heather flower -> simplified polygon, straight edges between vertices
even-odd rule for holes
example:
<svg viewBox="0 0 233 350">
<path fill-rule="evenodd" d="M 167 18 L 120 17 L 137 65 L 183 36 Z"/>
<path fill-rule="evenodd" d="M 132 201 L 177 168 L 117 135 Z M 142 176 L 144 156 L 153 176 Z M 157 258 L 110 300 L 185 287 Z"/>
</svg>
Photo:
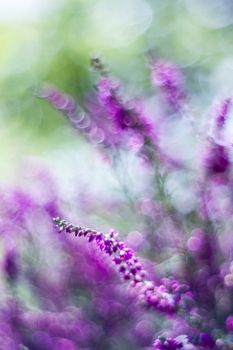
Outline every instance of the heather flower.
<svg viewBox="0 0 233 350">
<path fill-rule="evenodd" d="M 226 121 L 229 115 L 230 109 L 232 105 L 232 101 L 231 98 L 227 98 L 222 101 L 221 102 L 217 107 L 216 114 L 216 128 L 218 129 L 222 129 L 225 124 Z"/>
<path fill-rule="evenodd" d="M 103 76 L 99 80 L 97 84 L 98 96 L 101 103 L 106 109 L 106 110 L 109 115 L 114 121 L 117 127 L 121 130 L 133 130 L 141 134 L 145 137 L 149 137 L 151 133 L 152 127 L 147 119 L 142 114 L 139 108 L 138 104 L 134 103 L 130 105 L 129 103 L 123 103 L 119 95 L 119 91 L 120 85 L 119 83 L 109 78 L 109 77 Z"/>
<path fill-rule="evenodd" d="M 212 138 L 217 142 L 223 141 L 222 142 L 224 143 L 223 133 L 226 123 L 229 118 L 230 113 L 232 108 L 232 99 L 233 98 L 229 97 L 222 100 L 215 105 L 213 109 L 213 114 L 211 122 L 212 124 L 210 128 L 209 136 Z"/>
<path fill-rule="evenodd" d="M 84 228 L 68 223 L 68 222 L 57 217 L 54 221 L 60 233 L 61 232 L 74 233 L 75 236 L 82 237 L 82 236 L 86 237 L 89 242 L 95 241 L 100 250 L 110 256 L 112 256 L 112 260 L 118 268 L 118 270 L 126 281 L 131 281 L 131 286 L 135 287 L 139 296 L 139 299 L 143 304 L 156 310 L 162 312 L 169 314 L 175 313 L 180 306 L 185 305 L 185 296 L 188 291 L 187 285 L 181 284 L 176 279 L 165 279 L 160 286 L 155 285 L 152 281 L 146 279 L 146 273 L 132 250 L 126 246 L 124 242 L 120 241 L 116 238 L 118 234 L 115 230 L 110 230 L 109 234 L 105 235 L 89 228 Z"/>
<path fill-rule="evenodd" d="M 98 97 L 101 104 L 105 109 L 109 116 L 115 123 L 116 127 L 120 130 L 136 130 L 143 135 L 151 132 L 151 126 L 148 120 L 143 116 L 138 103 L 134 102 L 128 103 L 130 102 L 125 103 L 120 96 L 120 84 L 118 81 L 111 78 L 102 70 L 103 66 L 102 62 L 98 58 L 92 62 L 97 70 L 101 73 L 101 75 L 97 83 L 97 87 Z M 98 65 L 96 68 L 96 63 Z"/>
<path fill-rule="evenodd" d="M 140 143 L 139 151 L 141 155 L 149 160 L 149 163 L 155 157 L 156 143 L 156 135 L 154 135 L 154 129 L 148 118 L 144 114 L 138 101 L 123 102 L 120 96 L 120 84 L 107 76 L 101 76 L 97 84 L 98 97 L 101 104 L 110 119 L 114 124 L 120 139 L 122 139 L 126 132 L 128 132 L 129 140 L 128 145 L 135 141 Z"/>
<path fill-rule="evenodd" d="M 98 143 L 108 144 L 105 131 L 102 126 L 97 124 L 95 120 L 88 115 L 85 111 L 78 106 L 74 99 L 53 87 L 44 87 L 40 93 L 39 97 L 46 99 L 54 108 L 63 113 L 67 118 L 70 123 L 75 129 L 80 131 L 91 143 L 95 143 L 100 144 Z"/>
<path fill-rule="evenodd" d="M 120 114 L 121 108 L 122 110 L 121 105 L 119 101 L 118 100 L 117 95 L 119 91 L 119 83 L 110 79 L 110 78 L 103 76 L 105 77 L 101 77 L 99 81 L 97 86 L 99 99 L 102 104 L 106 107 L 107 111 L 110 115 L 115 117 L 117 121 L 117 118 L 116 116 L 118 112 Z M 120 125 L 124 130 L 124 125 L 119 123 L 119 127 Z"/>
<path fill-rule="evenodd" d="M 200 204 L 200 213 L 201 217 L 206 218 L 213 218 L 215 219 L 223 217 L 227 217 L 232 211 L 232 202 L 230 192 L 229 190 L 231 185 L 231 161 L 229 152 L 229 148 L 225 145 L 217 143 L 210 139 L 206 146 L 202 160 L 203 178 L 199 185 L 200 187 L 200 192 L 199 196 Z"/>
<path fill-rule="evenodd" d="M 94 349 L 111 348 L 111 339 L 117 339 L 120 333 L 123 337 L 119 342 L 119 346 L 127 342 L 125 334 L 129 329 L 133 329 L 143 311 L 133 314 L 137 309 L 134 301 L 128 294 L 127 290 L 116 285 L 116 276 L 112 267 L 106 264 L 104 259 L 86 245 L 77 245 L 69 240 L 64 236 L 60 236 L 58 241 L 54 241 L 53 231 L 49 217 L 51 213 L 47 206 L 56 208 L 56 214 L 62 213 L 57 189 L 46 182 L 44 177 L 40 176 L 34 188 L 17 191 L 20 195 L 15 196 L 15 189 L 8 190 L 7 196 L 2 197 L 1 209 L 5 225 L 8 229 L 7 233 L 1 236 L 4 246 L 8 247 L 7 243 L 12 242 L 9 247 L 3 255 L 2 264 L 2 273 L 9 281 L 14 282 L 13 288 L 9 288 L 6 282 L 6 291 L 2 283 L 1 295 L 2 301 L 0 308 L 0 324 L 2 319 L 10 331 L 1 325 L 0 338 L 4 337 L 1 345 L 7 350 L 18 349 L 20 343 L 26 349 L 55 349 L 64 346 L 76 349 L 90 347 Z M 18 289 L 26 288 L 27 296 L 18 298 Z M 134 338 L 127 341 L 131 346 L 137 347 L 137 342 Z M 11 297 L 15 305 L 10 307 L 7 302 Z M 21 212 L 19 203 L 28 203 Z M 39 185 L 40 181 L 44 182 L 42 192 Z M 25 241 L 30 251 L 30 255 L 25 248 Z M 87 304 L 87 295 L 90 295 L 90 300 Z M 57 196 L 52 198 L 53 190 Z M 55 252 L 51 255 L 51 246 Z M 147 339 L 146 346 L 151 343 Z M 20 266 L 17 258 L 20 257 Z M 31 307 L 31 299 L 34 305 Z M 121 319 L 125 319 L 122 325 Z M 8 348 L 7 343 L 12 344 Z M 53 233 L 50 238 L 49 232 Z M 64 265 L 65 261 L 70 263 Z"/>
<path fill-rule="evenodd" d="M 175 338 L 161 337 L 155 340 L 152 350 L 154 349 L 163 350 L 173 350 L 180 349 L 185 350 L 206 349 L 213 349 L 216 343 L 213 338 L 209 333 L 201 333 L 201 334 L 192 338 L 185 335 L 181 335 Z"/>
<path fill-rule="evenodd" d="M 210 132 L 210 136 L 207 143 L 205 147 L 204 155 L 202 159 L 202 164 L 204 172 L 205 184 L 206 189 L 203 191 L 203 195 L 207 198 L 205 200 L 207 205 L 214 201 L 210 198 L 215 196 L 214 192 L 218 189 L 228 186 L 230 183 L 230 174 L 231 164 L 229 148 L 223 138 L 222 132 L 229 114 L 230 109 L 232 104 L 231 98 L 227 98 L 219 103 L 216 109 L 214 118 L 213 119 L 213 126 Z"/>
<path fill-rule="evenodd" d="M 136 151 L 148 164 L 154 166 L 154 161 L 157 157 L 167 166 L 180 167 L 180 163 L 164 154 L 158 145 L 158 130 L 155 131 L 155 126 L 144 113 L 142 105 L 139 99 L 128 101 L 123 100 L 120 93 L 120 83 L 114 80 L 102 72 L 102 74 L 97 83 L 97 96 L 90 95 L 86 102 L 86 105 L 82 109 L 74 100 L 74 99 L 53 87 L 44 87 L 39 96 L 45 99 L 56 109 L 64 114 L 72 126 L 86 137 L 91 143 L 104 145 L 107 148 L 109 148 L 114 152 L 115 147 L 120 147 Z"/>
<path fill-rule="evenodd" d="M 181 109 L 186 99 L 186 94 L 184 88 L 184 78 L 181 72 L 176 65 L 168 61 L 164 60 L 158 60 L 152 63 L 152 80 L 155 86 L 158 87 L 161 92 L 163 98 L 166 105 L 176 112 Z"/>
<path fill-rule="evenodd" d="M 207 148 L 206 153 L 204 157 L 204 164 L 205 170 L 207 175 L 221 174 L 225 173 L 225 174 L 229 171 L 230 165 L 230 161 L 229 157 L 228 152 L 225 146 L 219 144 L 213 143 L 209 143 L 208 147 Z"/>
<path fill-rule="evenodd" d="M 87 102 L 87 106 L 83 110 L 74 100 L 74 99 L 53 87 L 44 87 L 40 93 L 39 97 L 46 99 L 54 108 L 63 113 L 71 125 L 93 144 L 101 144 L 107 147 L 118 146 L 123 144 L 123 138 L 120 131 L 131 128 L 140 130 L 149 134 L 151 131 L 151 126 L 144 116 L 141 115 L 141 120 L 135 121 L 133 115 L 137 110 L 138 115 L 141 113 L 139 105 L 135 103 L 135 112 L 131 112 L 131 108 L 126 110 L 121 106 L 119 101 L 109 94 L 118 89 L 114 84 L 108 87 L 107 78 L 103 78 L 103 81 L 100 85 L 100 101 L 102 105 L 96 100 L 95 96 L 91 96 Z M 107 118 L 102 118 L 105 113 L 115 116 L 112 120 Z M 141 136 L 139 132 L 136 136 Z M 143 137 L 143 144 L 144 142 L 144 135 Z"/>
<path fill-rule="evenodd" d="M 183 344 L 175 339 L 169 338 L 165 338 L 161 337 L 155 341 L 153 345 L 153 349 L 164 350 L 174 350 L 183 348 Z"/>
</svg>

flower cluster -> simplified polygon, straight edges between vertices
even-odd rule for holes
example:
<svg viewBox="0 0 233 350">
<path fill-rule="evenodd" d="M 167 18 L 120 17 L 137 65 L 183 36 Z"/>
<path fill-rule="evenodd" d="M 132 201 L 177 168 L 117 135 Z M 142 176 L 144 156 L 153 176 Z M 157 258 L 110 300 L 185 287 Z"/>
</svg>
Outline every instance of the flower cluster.
<svg viewBox="0 0 233 350">
<path fill-rule="evenodd" d="M 146 97 L 139 102 L 122 93 L 121 84 L 109 74 L 100 60 L 94 58 L 93 65 L 98 73 L 97 82 L 85 101 L 76 103 L 73 98 L 53 87 L 44 87 L 39 95 L 65 116 L 72 127 L 85 137 L 86 141 L 100 145 L 116 174 L 117 180 L 113 191 L 110 186 L 104 195 L 95 185 L 97 175 L 93 164 L 91 181 L 86 178 L 83 185 L 81 177 L 70 185 L 74 196 L 69 196 L 57 187 L 48 172 L 39 172 L 30 177 L 34 182 L 34 186 L 25 181 L 23 186 L 0 191 L 0 225 L 2 257 L 0 267 L 2 305 L 0 305 L 0 349 L 55 350 L 149 349 L 154 350 L 231 350 L 233 342 L 233 302 L 232 295 L 233 281 L 232 248 L 233 202 L 232 143 L 227 134 L 231 115 L 232 98 L 228 97 L 219 102 L 206 123 L 211 127 L 200 129 L 206 124 L 186 117 L 193 109 L 191 99 L 187 98 L 183 75 L 178 66 L 163 59 L 151 62 L 152 79 L 160 98 Z M 101 232 L 82 226 L 73 225 L 62 217 L 79 218 L 90 225 L 102 225 Z M 114 228 L 104 234 L 110 223 L 128 233 L 122 242 Z M 108 173 L 103 166 L 103 187 L 107 186 Z M 54 236 L 56 229 L 64 234 Z M 53 172 L 57 175 L 55 158 Z M 119 275 L 124 282 L 119 284 Z M 181 141 L 184 133 L 187 139 Z M 139 253 L 143 258 L 143 262 L 138 257 Z M 73 236 L 81 239 L 69 239 Z"/>
<path fill-rule="evenodd" d="M 183 344 L 179 341 L 175 339 L 171 338 L 163 338 L 161 337 L 155 341 L 153 345 L 153 349 L 164 350 L 174 350 L 183 348 Z"/>
<path fill-rule="evenodd" d="M 1 197 L 0 209 L 2 214 L 0 223 L 1 241 L 3 251 L 0 270 L 2 283 L 0 313 L 0 348 L 7 350 L 29 349 L 48 350 L 54 349 L 59 350 L 67 349 L 72 350 L 91 348 L 96 349 L 111 348 L 111 338 L 116 339 L 120 333 L 123 339 L 118 342 L 123 348 L 127 346 L 138 348 L 140 343 L 149 346 L 153 336 L 153 330 L 150 322 L 146 340 L 137 329 L 138 319 L 146 319 L 144 311 L 139 309 L 127 290 L 117 283 L 117 275 L 114 270 L 93 248 L 90 252 L 87 245 L 77 245 L 64 237 L 60 236 L 58 240 L 54 240 L 54 230 L 51 224 L 52 217 L 56 214 L 67 215 L 62 207 L 58 189 L 49 173 L 35 169 L 32 164 L 26 175 L 32 174 L 33 181 L 24 185 L 24 188 L 6 188 L 0 193 Z M 127 339 L 129 328 L 132 336 Z M 51 253 L 55 248 L 56 252 Z"/>
<path fill-rule="evenodd" d="M 178 311 L 180 304 L 183 305 L 184 303 L 185 296 L 189 296 L 189 289 L 187 285 L 181 284 L 176 279 L 163 279 L 162 284 L 158 286 L 153 282 L 146 279 L 146 273 L 138 259 L 133 251 L 125 245 L 125 243 L 117 239 L 117 232 L 114 230 L 110 230 L 109 234 L 105 235 L 103 233 L 87 228 L 76 226 L 58 217 L 53 219 L 60 233 L 62 231 L 69 233 L 74 233 L 75 236 L 82 237 L 82 236 L 86 237 L 89 242 L 95 241 L 100 250 L 113 257 L 112 260 L 125 280 L 132 281 L 131 286 L 136 286 L 138 295 L 140 300 L 144 304 L 157 310 L 163 312 L 170 314 Z"/>
<path fill-rule="evenodd" d="M 194 338 L 195 337 L 189 337 L 186 335 L 180 335 L 179 337 L 173 338 L 160 337 L 156 339 L 151 350 L 175 350 L 179 349 L 188 350 L 207 349 L 213 349 L 215 346 L 215 342 L 211 335 L 208 333 L 201 333 L 200 335 Z"/>
<path fill-rule="evenodd" d="M 135 103 L 128 106 L 123 104 L 119 96 L 119 83 L 113 80 L 108 77 L 104 76 L 99 79 L 97 86 L 98 93 L 99 99 L 102 104 L 106 109 L 107 113 L 111 116 L 115 123 L 118 128 L 124 130 L 131 129 L 139 132 L 145 136 L 150 137 L 152 127 L 149 122 L 141 113 L 140 115 L 139 109 Z"/>
<path fill-rule="evenodd" d="M 156 251 L 159 269 L 149 269 L 142 266 L 135 253 L 126 243 L 119 240 L 117 231 L 112 230 L 107 234 L 90 229 L 77 226 L 61 219 L 59 214 L 54 220 L 58 230 L 73 234 L 79 237 L 84 237 L 90 242 L 94 241 L 101 254 L 111 256 L 111 260 L 124 280 L 130 282 L 132 293 L 144 310 L 154 310 L 156 315 L 162 314 L 179 326 L 163 332 L 167 336 L 157 337 L 152 349 L 185 349 L 190 350 L 229 347 L 232 319 L 232 311 L 226 312 L 221 300 L 225 300 L 230 311 L 233 305 L 230 299 L 231 276 L 224 266 L 224 249 L 230 257 L 230 248 L 220 244 L 215 223 L 221 221 L 221 216 L 229 220 L 229 216 L 233 213 L 231 209 L 232 201 L 229 195 L 232 182 L 230 144 L 226 142 L 224 133 L 231 108 L 232 98 L 225 98 L 215 107 L 212 119 L 212 128 L 197 135 L 202 135 L 197 162 L 199 176 L 193 179 L 194 203 L 190 213 L 191 217 L 180 214 L 180 208 L 173 204 L 169 197 L 166 186 L 166 177 L 178 170 L 185 176 L 189 175 L 192 171 L 193 164 L 184 161 L 177 156 L 176 151 L 169 153 L 163 145 L 163 139 L 175 121 L 184 127 L 183 115 L 188 111 L 187 107 L 190 100 L 187 96 L 182 72 L 176 65 L 166 60 L 155 60 L 151 63 L 153 84 L 157 87 L 162 99 L 158 100 L 161 105 L 159 121 L 159 128 L 150 118 L 146 117 L 138 102 L 122 96 L 121 84 L 110 76 L 100 60 L 96 59 L 93 64 L 99 75 L 95 91 L 86 103 L 86 113 L 73 104 L 73 100 L 60 93 L 60 99 L 48 94 L 43 96 L 57 109 L 63 112 L 76 129 L 73 116 L 82 113 L 83 119 L 77 116 L 78 120 L 89 120 L 82 131 L 88 135 L 93 125 L 102 130 L 104 136 L 101 143 L 107 146 L 109 154 L 116 156 L 115 147 L 129 151 L 132 138 L 140 142 L 139 153 L 149 159 L 153 175 L 147 174 L 149 182 L 147 192 L 148 199 L 143 199 L 131 204 L 135 212 L 145 224 L 145 243 L 148 255 Z M 167 273 L 160 266 L 170 259 L 173 251 L 183 262 L 182 268 L 169 267 Z M 154 203 L 150 210 L 141 210 L 139 203 Z M 168 116 L 177 114 L 173 119 Z M 216 200 L 220 194 L 221 201 Z M 194 133 L 199 128 L 194 127 Z M 162 333 L 157 330 L 157 336 Z"/>
<path fill-rule="evenodd" d="M 46 99 L 54 108 L 63 113 L 73 128 L 77 130 L 85 136 L 91 143 L 101 145 L 108 149 L 120 148 L 134 150 L 140 153 L 142 157 L 151 162 L 155 156 L 157 145 L 157 136 L 155 132 L 155 128 L 148 117 L 144 115 L 142 103 L 136 100 L 124 102 L 120 96 L 120 84 L 112 78 L 109 77 L 106 73 L 101 71 L 101 75 L 96 85 L 97 94 L 92 93 L 83 108 L 75 102 L 73 98 L 54 87 L 50 86 L 43 87 L 39 93 L 38 97 Z M 103 64 L 99 63 L 98 67 Z"/>
<path fill-rule="evenodd" d="M 39 97 L 46 99 L 52 106 L 64 114 L 67 118 L 72 126 L 77 130 L 81 131 L 84 136 L 92 143 L 97 144 L 106 143 L 105 130 L 104 132 L 103 126 L 99 126 L 94 120 L 90 118 L 86 112 L 78 106 L 74 99 L 58 90 L 57 88 L 49 86 L 42 88 L 39 94 Z"/>
</svg>

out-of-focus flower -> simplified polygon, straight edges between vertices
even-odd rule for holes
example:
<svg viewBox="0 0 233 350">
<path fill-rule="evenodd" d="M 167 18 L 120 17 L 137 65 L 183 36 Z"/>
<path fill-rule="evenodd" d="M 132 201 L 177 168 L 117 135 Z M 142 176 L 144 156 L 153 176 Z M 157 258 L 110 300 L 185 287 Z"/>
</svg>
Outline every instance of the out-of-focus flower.
<svg viewBox="0 0 233 350">
<path fill-rule="evenodd" d="M 232 107 L 232 100 L 231 96 L 217 102 L 213 108 L 213 115 L 211 119 L 211 123 L 209 133 L 210 138 L 211 138 L 216 142 L 224 142 L 223 132 L 229 117 Z"/>
<path fill-rule="evenodd" d="M 73 127 L 86 137 L 91 143 L 98 144 L 104 144 L 108 145 L 108 140 L 112 140 L 109 134 L 107 138 L 105 131 L 102 124 L 100 125 L 94 120 L 82 109 L 78 105 L 74 100 L 74 99 L 60 91 L 56 87 L 48 86 L 43 88 L 40 92 L 38 96 L 45 99 L 56 109 L 63 113 Z"/>
<path fill-rule="evenodd" d="M 109 115 L 114 121 L 119 129 L 124 130 L 132 130 L 139 133 L 145 137 L 151 136 L 152 127 L 148 120 L 143 116 L 138 104 L 134 103 L 128 103 L 124 104 L 121 100 L 119 96 L 119 90 L 120 84 L 106 76 L 104 76 L 99 79 L 97 86 L 99 99 L 102 104 L 106 109 L 106 110 Z"/>
<path fill-rule="evenodd" d="M 164 99 L 165 104 L 174 111 L 176 112 L 180 110 L 184 104 L 186 100 L 186 93 L 184 87 L 184 79 L 183 75 L 178 67 L 174 64 L 168 61 L 164 60 L 157 60 L 152 63 L 152 80 L 155 86 L 159 88 Z"/>
<path fill-rule="evenodd" d="M 228 117 L 230 109 L 232 105 L 232 100 L 231 98 L 227 98 L 225 99 L 219 103 L 216 112 L 216 128 L 221 129 L 222 129 Z"/>
<path fill-rule="evenodd" d="M 171 338 L 165 338 L 161 337 L 155 341 L 153 345 L 153 349 L 164 350 L 174 350 L 183 348 L 183 344 L 179 341 L 175 339 Z"/>
<path fill-rule="evenodd" d="M 228 153 L 226 148 L 222 145 L 211 143 L 210 143 L 208 149 L 207 147 L 206 153 L 204 159 L 204 166 L 208 175 L 218 174 L 221 173 L 225 173 L 229 170 L 230 166 L 230 162 Z"/>
</svg>

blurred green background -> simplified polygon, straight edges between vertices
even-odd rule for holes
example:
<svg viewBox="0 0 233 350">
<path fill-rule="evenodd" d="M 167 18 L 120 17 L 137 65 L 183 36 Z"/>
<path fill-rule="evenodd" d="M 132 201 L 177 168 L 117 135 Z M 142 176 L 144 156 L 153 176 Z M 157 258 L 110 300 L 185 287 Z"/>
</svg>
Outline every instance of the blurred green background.
<svg viewBox="0 0 233 350">
<path fill-rule="evenodd" d="M 0 66 L 0 82 L 1 86 L 0 103 L 0 127 L 1 146 L 0 169 L 3 180 L 16 175 L 12 170 L 25 157 L 43 157 L 59 147 L 73 146 L 75 142 L 82 143 L 70 129 L 65 120 L 44 101 L 37 98 L 36 94 L 43 83 L 50 83 L 77 98 L 81 104 L 89 89 L 95 84 L 95 74 L 90 67 L 90 56 L 99 55 L 114 74 L 120 78 L 131 91 L 137 95 L 153 95 L 150 80 L 150 71 L 146 57 L 151 54 L 173 60 L 186 71 L 188 88 L 193 95 L 194 102 L 206 109 L 216 94 L 231 91 L 233 84 L 232 74 L 233 70 L 233 27 L 233 1 L 227 0 L 96 0 L 0 0 L 0 41 L 1 45 Z"/>
</svg>

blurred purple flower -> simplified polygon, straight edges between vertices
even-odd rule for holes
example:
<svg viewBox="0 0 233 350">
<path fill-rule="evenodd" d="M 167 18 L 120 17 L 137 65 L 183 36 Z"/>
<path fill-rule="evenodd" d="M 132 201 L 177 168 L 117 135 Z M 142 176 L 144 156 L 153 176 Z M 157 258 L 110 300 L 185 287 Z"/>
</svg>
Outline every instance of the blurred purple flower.
<svg viewBox="0 0 233 350">
<path fill-rule="evenodd" d="M 152 63 L 152 80 L 155 86 L 159 88 L 164 99 L 165 105 L 166 103 L 172 110 L 176 112 L 180 110 L 184 104 L 186 100 L 186 93 L 184 89 L 184 78 L 179 68 L 174 64 L 168 61 L 160 59 L 162 60 L 157 60 Z"/>
<path fill-rule="evenodd" d="M 223 146 L 218 144 L 210 143 L 206 151 L 206 153 L 204 157 L 204 166 L 206 170 L 207 174 L 211 175 L 221 173 L 227 173 L 230 167 L 230 161 L 228 153 L 226 147 Z"/>
</svg>

